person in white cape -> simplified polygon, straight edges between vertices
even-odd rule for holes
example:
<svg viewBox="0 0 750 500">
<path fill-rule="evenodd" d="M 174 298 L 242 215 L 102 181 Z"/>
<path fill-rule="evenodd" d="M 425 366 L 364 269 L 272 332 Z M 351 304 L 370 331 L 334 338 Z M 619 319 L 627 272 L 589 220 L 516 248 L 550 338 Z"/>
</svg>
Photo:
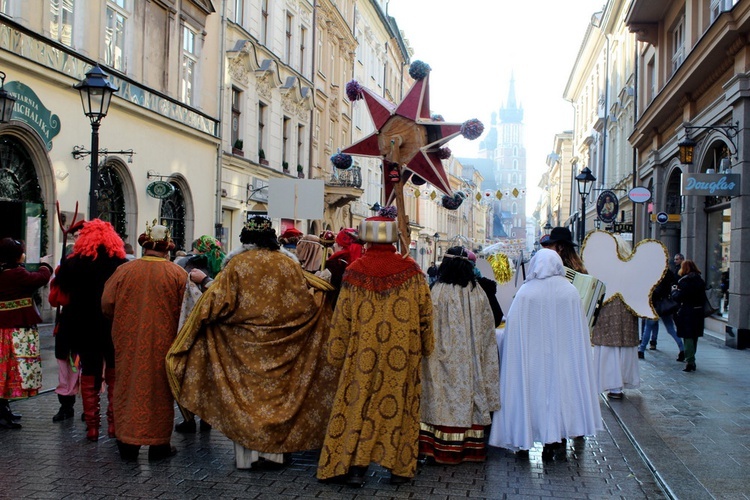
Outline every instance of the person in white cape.
<svg viewBox="0 0 750 500">
<path fill-rule="evenodd" d="M 569 437 L 593 435 L 602 427 L 596 380 L 593 368 L 588 326 L 578 291 L 565 277 L 562 260 L 554 250 L 542 249 L 531 259 L 526 280 L 519 290 L 507 314 L 505 330 L 500 343 L 500 384 L 501 410 L 494 413 L 489 444 L 518 452 L 519 456 L 525 457 L 536 442 L 544 443 L 542 459 L 559 458 L 565 454 L 564 440 Z"/>
</svg>

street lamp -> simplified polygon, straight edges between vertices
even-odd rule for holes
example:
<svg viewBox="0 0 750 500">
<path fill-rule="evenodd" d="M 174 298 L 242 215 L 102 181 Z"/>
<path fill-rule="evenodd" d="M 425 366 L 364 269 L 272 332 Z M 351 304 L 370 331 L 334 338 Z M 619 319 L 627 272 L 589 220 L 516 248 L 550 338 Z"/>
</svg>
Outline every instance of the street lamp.
<svg viewBox="0 0 750 500">
<path fill-rule="evenodd" d="M 693 163 L 694 157 L 694 151 L 697 144 L 691 137 L 691 131 L 700 130 L 717 131 L 725 136 L 728 140 L 731 147 L 729 151 L 730 156 L 736 156 L 738 151 L 735 139 L 739 132 L 738 124 L 702 126 L 698 126 L 684 125 L 685 137 L 682 141 L 678 143 L 679 153 L 679 159 L 681 164 L 689 165 Z"/>
<path fill-rule="evenodd" d="M 578 191 L 581 197 L 581 230 L 579 236 L 579 244 L 583 244 L 583 239 L 585 232 L 585 205 L 586 199 L 590 193 L 593 186 L 593 182 L 597 180 L 588 167 L 584 167 L 581 171 L 581 173 L 575 177 L 577 183 Z"/>
<path fill-rule="evenodd" d="M 543 228 L 546 234 L 549 234 L 553 228 L 553 227 L 548 220 Z"/>
<path fill-rule="evenodd" d="M 6 76 L 5 72 L 0 71 L 0 123 L 8 123 L 11 119 L 15 103 L 17 99 L 14 97 L 4 89 L 4 83 Z"/>
<path fill-rule="evenodd" d="M 433 236 L 435 244 L 434 245 L 434 260 L 437 264 L 437 254 L 438 242 L 440 238 L 440 235 L 437 231 Z"/>
<path fill-rule="evenodd" d="M 80 93 L 84 113 L 90 120 L 92 129 L 91 140 L 91 158 L 89 204 L 89 219 L 98 218 L 98 163 L 99 137 L 98 132 L 101 120 L 107 115 L 112 95 L 119 89 L 108 80 L 108 76 L 97 64 L 85 74 L 86 78 L 74 86 Z"/>
</svg>

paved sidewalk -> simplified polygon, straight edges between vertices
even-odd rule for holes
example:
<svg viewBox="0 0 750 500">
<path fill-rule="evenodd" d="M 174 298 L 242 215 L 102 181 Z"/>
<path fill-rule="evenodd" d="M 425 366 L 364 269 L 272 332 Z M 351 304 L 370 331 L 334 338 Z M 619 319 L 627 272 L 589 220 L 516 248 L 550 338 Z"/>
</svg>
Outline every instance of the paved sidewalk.
<svg viewBox="0 0 750 500">
<path fill-rule="evenodd" d="M 736 498 L 750 498 L 750 406 L 748 386 L 750 382 L 750 351 L 727 348 L 722 340 L 708 333 L 699 340 L 696 356 L 697 371 L 688 373 L 683 372 L 684 363 L 676 362 L 678 351 L 676 344 L 661 325 L 657 351 L 645 351 L 645 359 L 640 360 L 641 386 L 638 390 L 625 391 L 626 398 L 608 403 L 643 453 L 670 496 L 681 499 Z"/>
</svg>

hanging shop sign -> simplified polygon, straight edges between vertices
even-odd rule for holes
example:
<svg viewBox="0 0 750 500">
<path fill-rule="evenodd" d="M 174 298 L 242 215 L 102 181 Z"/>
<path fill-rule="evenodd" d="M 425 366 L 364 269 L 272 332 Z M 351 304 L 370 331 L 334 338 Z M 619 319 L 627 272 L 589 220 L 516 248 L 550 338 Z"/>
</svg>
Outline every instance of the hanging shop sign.
<svg viewBox="0 0 750 500">
<path fill-rule="evenodd" d="M 605 223 L 611 223 L 615 221 L 619 212 L 619 200 L 616 194 L 610 190 L 606 190 L 601 192 L 601 193 L 597 199 L 597 214 L 600 220 Z"/>
<path fill-rule="evenodd" d="M 651 192 L 648 188 L 641 186 L 630 189 L 628 196 L 630 200 L 635 203 L 645 203 L 651 200 Z"/>
<path fill-rule="evenodd" d="M 736 196 L 740 195 L 740 174 L 683 174 L 682 196 Z"/>
<path fill-rule="evenodd" d="M 158 180 L 160 181 L 155 181 L 149 184 L 146 189 L 148 195 L 154 198 L 160 199 L 164 199 L 169 197 L 175 192 L 175 187 L 171 183 L 164 181 Z"/>
<path fill-rule="evenodd" d="M 25 123 L 37 132 L 44 142 L 45 146 L 49 152 L 52 148 L 52 140 L 60 131 L 60 121 L 58 115 L 54 114 L 48 109 L 44 105 L 36 94 L 31 88 L 20 82 L 16 81 L 12 81 L 5 84 L 3 88 L 17 99 L 13 111 L 11 119 Z"/>
</svg>

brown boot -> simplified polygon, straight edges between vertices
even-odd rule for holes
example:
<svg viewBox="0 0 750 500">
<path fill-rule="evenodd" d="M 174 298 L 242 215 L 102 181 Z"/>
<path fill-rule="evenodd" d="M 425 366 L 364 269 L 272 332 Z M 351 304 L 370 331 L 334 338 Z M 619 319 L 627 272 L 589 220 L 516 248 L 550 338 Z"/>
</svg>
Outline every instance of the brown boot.
<svg viewBox="0 0 750 500">
<path fill-rule="evenodd" d="M 99 391 L 96 386 L 96 376 L 85 375 L 80 378 L 81 395 L 83 404 L 83 412 L 87 428 L 87 433 L 86 438 L 90 441 L 97 442 L 99 437 L 100 417 L 100 396 Z"/>
<path fill-rule="evenodd" d="M 116 438 L 116 431 L 113 406 L 115 382 L 115 372 L 114 368 L 106 367 L 105 372 L 105 381 L 107 385 L 107 396 L 108 404 L 106 413 L 108 425 L 108 438 Z"/>
</svg>

